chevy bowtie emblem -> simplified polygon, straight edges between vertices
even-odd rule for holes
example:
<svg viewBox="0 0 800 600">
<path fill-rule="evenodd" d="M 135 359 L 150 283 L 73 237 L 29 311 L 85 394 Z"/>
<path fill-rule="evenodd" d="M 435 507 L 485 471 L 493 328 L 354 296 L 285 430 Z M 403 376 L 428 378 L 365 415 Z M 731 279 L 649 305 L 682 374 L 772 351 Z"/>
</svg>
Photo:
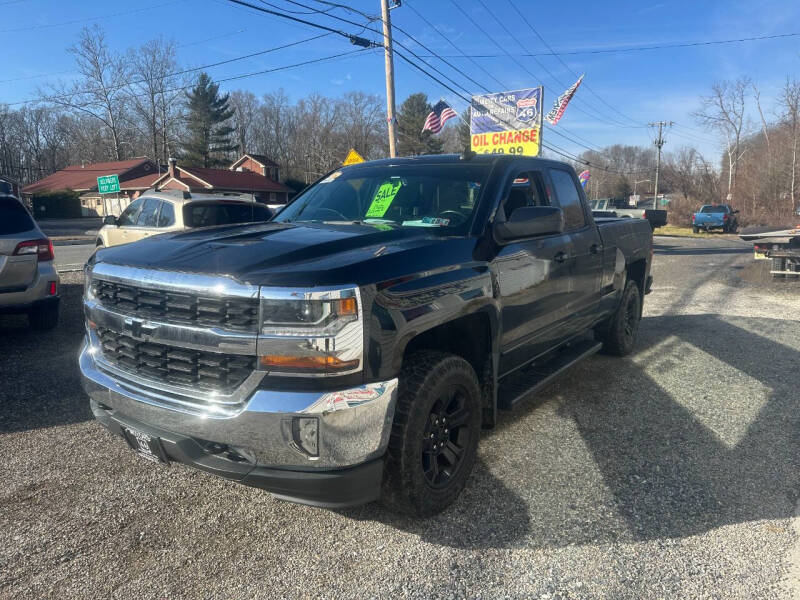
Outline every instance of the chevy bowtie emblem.
<svg viewBox="0 0 800 600">
<path fill-rule="evenodd" d="M 156 325 L 146 324 L 143 320 L 126 317 L 124 321 L 123 329 L 135 337 L 140 337 L 143 335 L 152 335 L 158 327 Z"/>
</svg>

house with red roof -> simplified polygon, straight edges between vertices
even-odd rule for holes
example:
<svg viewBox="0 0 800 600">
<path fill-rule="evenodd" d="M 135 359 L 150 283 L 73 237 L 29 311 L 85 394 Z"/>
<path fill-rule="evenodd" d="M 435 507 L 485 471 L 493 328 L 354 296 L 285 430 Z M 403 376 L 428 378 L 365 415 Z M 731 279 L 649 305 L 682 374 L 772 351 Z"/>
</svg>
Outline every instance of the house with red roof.
<svg viewBox="0 0 800 600">
<path fill-rule="evenodd" d="M 286 204 L 292 189 L 276 181 L 279 174 L 277 165 L 265 157 L 259 156 L 258 160 L 252 155 L 245 155 L 236 161 L 227 169 L 179 166 L 176 159 L 170 159 L 167 172 L 153 184 L 157 190 L 174 189 L 195 192 L 212 193 L 216 191 L 223 192 L 235 192 L 252 194 L 258 201 L 269 204 Z"/>
<path fill-rule="evenodd" d="M 285 204 L 293 190 L 278 181 L 280 175 L 278 165 L 265 156 L 247 154 L 238 159 L 227 169 L 178 166 L 176 159 L 170 159 L 168 167 L 160 166 L 149 159 L 143 157 L 122 161 L 75 165 L 69 166 L 23 188 L 22 193 L 28 199 L 39 194 L 52 193 L 66 190 L 79 194 L 81 213 L 85 216 L 119 215 L 131 201 L 148 189 L 177 189 L 192 192 L 214 193 L 218 191 L 251 194 L 260 202 L 271 204 Z M 115 174 L 119 177 L 121 193 L 100 195 L 97 189 L 97 177 Z M 48 216 L 38 213 L 37 217 Z"/>
<path fill-rule="evenodd" d="M 69 166 L 22 188 L 22 195 L 28 199 L 37 195 L 62 191 L 74 192 L 78 194 L 82 215 L 87 216 L 104 216 L 108 214 L 119 215 L 129 203 L 144 191 L 152 187 L 165 170 L 145 156 L 127 160 L 76 165 Z M 120 182 L 120 193 L 101 195 L 97 189 L 97 177 L 116 174 Z M 47 216 L 36 213 L 36 217 Z"/>
</svg>

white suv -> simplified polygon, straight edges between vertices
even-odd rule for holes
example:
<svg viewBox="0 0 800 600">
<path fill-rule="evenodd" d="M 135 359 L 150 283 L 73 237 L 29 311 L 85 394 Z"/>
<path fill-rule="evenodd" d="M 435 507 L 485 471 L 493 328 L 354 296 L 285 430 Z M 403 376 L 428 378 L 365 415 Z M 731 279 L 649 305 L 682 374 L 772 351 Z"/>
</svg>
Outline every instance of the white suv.
<svg viewBox="0 0 800 600">
<path fill-rule="evenodd" d="M 270 219 L 273 213 L 266 205 L 256 202 L 252 195 L 238 194 L 192 194 L 188 192 L 174 191 L 155 192 L 151 190 L 132 202 L 119 217 L 109 216 L 105 217 L 103 226 L 98 233 L 96 244 L 99 248 L 131 243 L 156 234 L 198 227 L 265 221 Z"/>
</svg>

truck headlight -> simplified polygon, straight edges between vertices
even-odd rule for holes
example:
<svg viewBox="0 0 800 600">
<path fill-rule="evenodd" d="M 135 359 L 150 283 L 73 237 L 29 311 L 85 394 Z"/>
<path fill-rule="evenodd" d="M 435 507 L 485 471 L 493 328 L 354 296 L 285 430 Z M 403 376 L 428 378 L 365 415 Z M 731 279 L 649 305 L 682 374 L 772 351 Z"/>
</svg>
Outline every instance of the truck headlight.
<svg viewBox="0 0 800 600">
<path fill-rule="evenodd" d="M 84 267 L 84 300 L 89 300 L 94 299 L 94 292 L 92 286 L 92 267 L 87 263 Z"/>
<path fill-rule="evenodd" d="M 258 340 L 259 367 L 278 375 L 291 375 L 304 374 L 316 376 L 335 375 L 355 372 L 362 368 L 363 348 L 363 321 L 359 290 L 355 287 L 318 290 L 302 290 L 261 287 L 260 292 L 260 328 Z"/>
</svg>

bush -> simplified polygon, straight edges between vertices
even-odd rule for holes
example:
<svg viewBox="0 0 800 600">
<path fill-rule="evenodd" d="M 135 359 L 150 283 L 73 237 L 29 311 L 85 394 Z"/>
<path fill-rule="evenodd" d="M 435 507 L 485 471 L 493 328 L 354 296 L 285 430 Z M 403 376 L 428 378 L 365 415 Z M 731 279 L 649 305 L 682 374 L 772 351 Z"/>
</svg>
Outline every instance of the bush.
<svg viewBox="0 0 800 600">
<path fill-rule="evenodd" d="M 70 190 L 60 190 L 35 194 L 32 199 L 34 217 L 38 220 L 44 218 L 78 218 L 82 217 L 81 205 L 78 192 Z"/>
</svg>

